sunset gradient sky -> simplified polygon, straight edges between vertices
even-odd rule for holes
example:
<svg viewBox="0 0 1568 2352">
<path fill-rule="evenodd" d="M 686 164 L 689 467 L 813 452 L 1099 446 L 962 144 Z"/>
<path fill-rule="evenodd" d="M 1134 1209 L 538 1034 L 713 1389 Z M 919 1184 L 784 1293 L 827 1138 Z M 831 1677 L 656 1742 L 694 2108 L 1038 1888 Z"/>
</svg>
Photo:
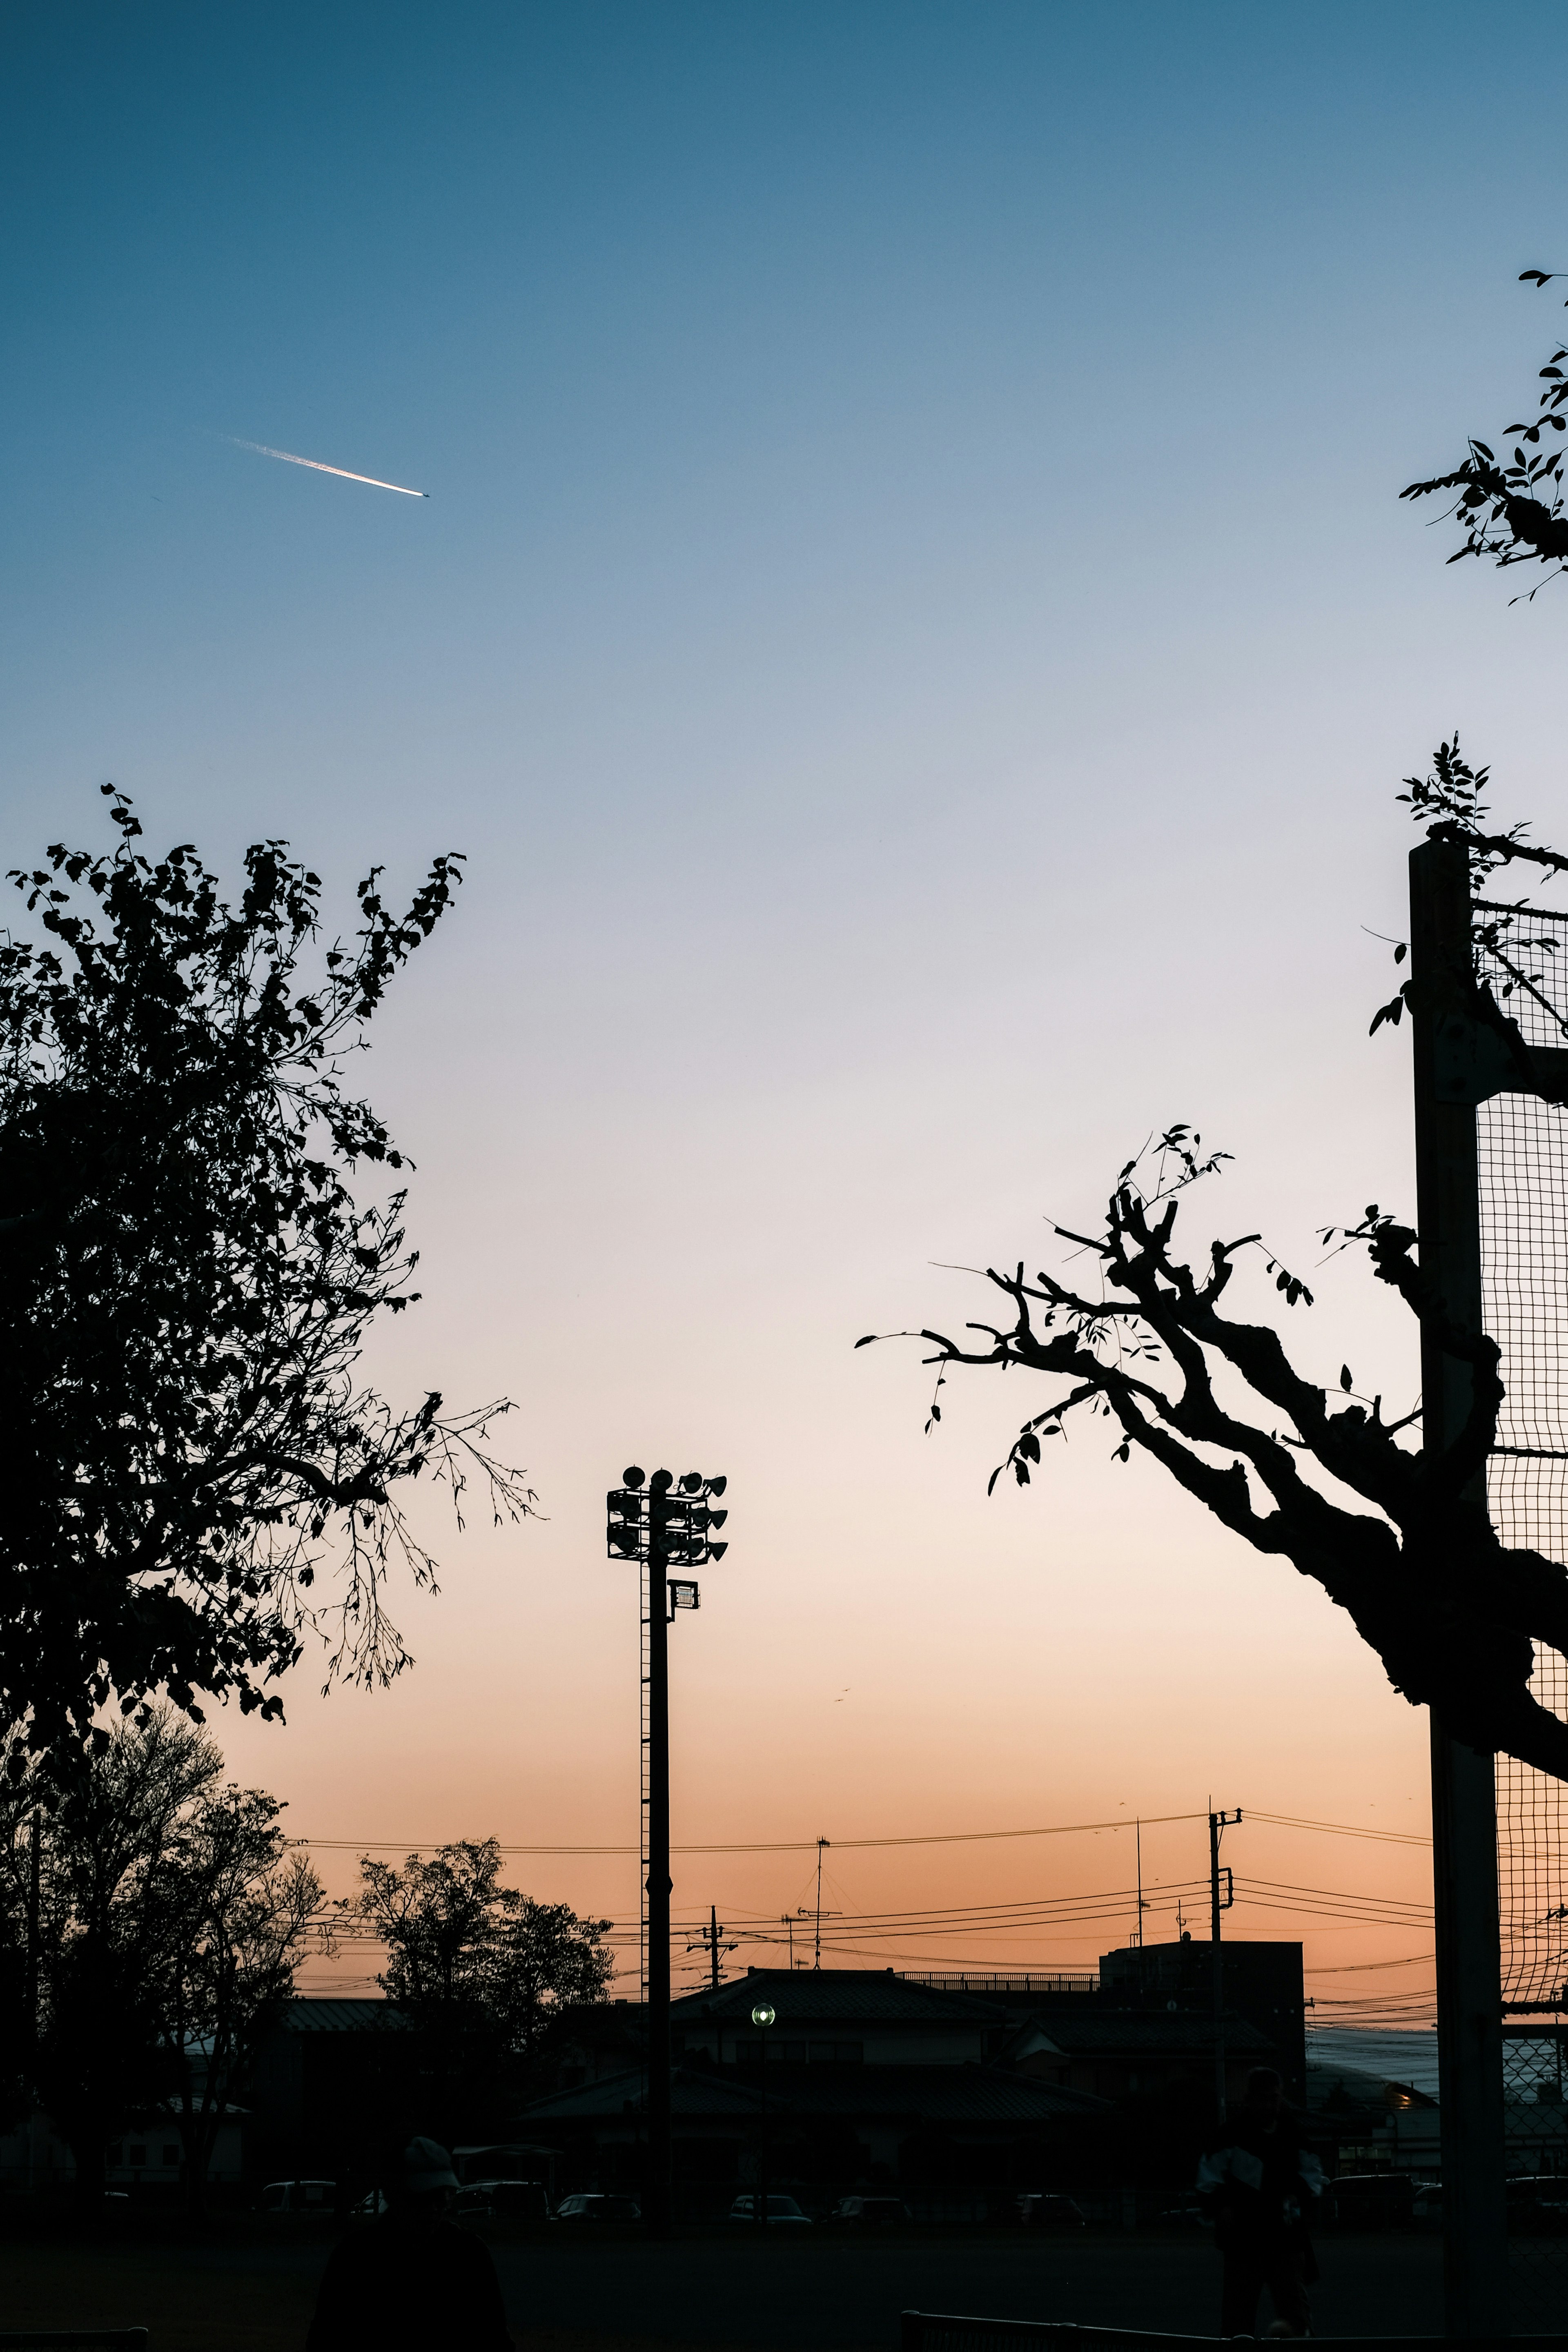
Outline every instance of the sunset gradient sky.
<svg viewBox="0 0 1568 2352">
<path fill-rule="evenodd" d="M 406 890 L 438 849 L 468 854 L 464 897 L 388 1003 L 366 1077 L 407 1150 L 426 1303 L 377 1345 L 373 1371 L 395 1394 L 507 1395 L 544 1517 L 521 1532 L 441 1534 L 445 1591 L 400 1608 L 418 1664 L 392 1692 L 321 1696 L 308 1660 L 282 1729 L 217 1722 L 234 1771 L 275 1789 L 341 1891 L 360 1840 L 403 1847 L 462 1835 L 629 1853 L 517 1856 L 516 1884 L 636 1919 L 637 1625 L 632 1574 L 604 1559 L 603 1494 L 627 1461 L 728 1474 L 733 1546 L 673 1635 L 677 1843 L 739 1850 L 680 1859 L 675 1907 L 763 1933 L 811 1899 L 822 1834 L 840 1960 L 1080 1968 L 1133 1931 L 1131 1831 L 879 1848 L 846 1842 L 1181 1815 L 1143 1833 L 1155 1935 L 1205 1869 L 1206 1802 L 1363 1827 L 1398 1843 L 1248 1822 L 1226 1853 L 1283 1907 L 1238 1906 L 1237 1932 L 1306 1936 L 1320 2017 L 1427 1991 L 1426 1728 L 1318 1590 L 1253 1555 L 1086 1425 L 1026 1493 L 984 1482 L 1033 1396 L 991 1379 L 951 1382 L 935 1435 L 918 1349 L 852 1349 L 859 1334 L 981 1312 L 971 1266 L 1048 1251 L 1154 1126 L 1186 1118 L 1237 1160 L 1189 1233 L 1257 1228 L 1303 1268 L 1326 1222 L 1412 1198 L 1406 1039 L 1365 1029 L 1389 983 L 1410 827 L 1392 794 L 1452 727 L 1497 771 L 1499 813 L 1563 824 L 1555 709 L 1568 621 L 1560 591 L 1518 606 L 1394 493 L 1521 409 L 1563 312 L 1516 274 L 1564 263 L 1562 10 L 1507 5 L 726 5 L 66 6 L 18 4 L 3 34 L 5 863 L 105 836 L 100 782 L 134 795 L 154 847 L 188 837 L 230 870 L 248 838 L 287 835 L 339 893 L 375 860 Z M 1413 1399 L 1416 1353 L 1403 1312 L 1342 1256 L 1291 1335 L 1320 1374 Z M 981 1932 L 959 1907 L 1095 1896 L 1076 1916 Z M 417 501 L 251 454 L 236 436 L 430 492 Z M 865 1916 L 917 1910 L 948 1920 L 877 1934 Z"/>
</svg>

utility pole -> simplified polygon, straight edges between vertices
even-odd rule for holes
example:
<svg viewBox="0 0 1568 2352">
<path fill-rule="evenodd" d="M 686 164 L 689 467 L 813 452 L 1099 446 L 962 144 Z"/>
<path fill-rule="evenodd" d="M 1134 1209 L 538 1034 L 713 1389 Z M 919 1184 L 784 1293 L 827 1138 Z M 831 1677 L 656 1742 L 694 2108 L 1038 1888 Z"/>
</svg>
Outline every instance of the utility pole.
<svg viewBox="0 0 1568 2352">
<path fill-rule="evenodd" d="M 695 1581 L 670 1578 L 668 1570 L 721 1558 L 728 1546 L 710 1538 L 728 1515 L 709 1507 L 724 1491 L 726 1480 L 689 1473 L 678 1482 L 666 1469 L 647 1479 L 635 1465 L 623 1473 L 623 1486 L 607 1496 L 607 1542 L 610 1557 L 641 1562 L 643 1782 L 642 1831 L 645 2017 L 647 2044 L 647 2158 L 643 2187 L 643 2219 L 653 2236 L 668 2235 L 671 2220 L 670 1919 L 668 1628 L 677 1609 L 697 1610 L 700 1597 Z"/>
<path fill-rule="evenodd" d="M 1137 1896 L 1136 1944 L 1141 1952 L 1144 1946 L 1143 1916 L 1146 1907 L 1142 1892 L 1141 1845 L 1141 1817 L 1135 1822 Z M 1142 1990 L 1142 1978 L 1140 1972 L 1140 1994 Z"/>
<path fill-rule="evenodd" d="M 1507 2331 L 1500 1968 L 1494 1759 L 1449 1738 L 1435 1711 L 1430 1722 L 1446 2321 L 1449 2336 L 1495 2339 Z M 1483 1328 L 1476 1106 L 1492 1087 L 1479 1072 L 1474 1014 L 1472 924 L 1468 854 L 1464 845 L 1427 840 L 1410 854 L 1411 948 L 1417 1216 L 1420 1272 L 1454 1328 L 1474 1334 Z M 1445 1350 L 1433 1316 L 1421 1327 L 1423 1450 L 1430 1470 L 1461 1432 L 1472 1402 L 1471 1368 Z M 1485 1505 L 1484 1469 L 1466 1495 Z"/>
<path fill-rule="evenodd" d="M 820 1954 L 821 1936 L 823 1855 L 830 1842 L 820 1835 L 816 1841 L 816 1892 L 815 1934 L 814 1969 L 820 1970 Z"/>
<path fill-rule="evenodd" d="M 710 1923 L 707 1928 L 700 1930 L 697 1942 L 686 1945 L 688 1953 L 701 1950 L 710 1953 L 710 1985 L 713 1991 L 720 1990 L 720 1955 L 723 1952 L 731 1952 L 737 1948 L 736 1941 L 723 1941 L 726 1930 L 716 1918 L 716 1906 L 710 1906 Z"/>
<path fill-rule="evenodd" d="M 1219 1855 L 1221 1836 L 1225 1828 L 1241 1823 L 1242 1813 L 1239 1808 L 1233 1813 L 1208 1811 L 1210 1866 L 1212 1990 L 1215 2034 L 1215 2087 L 1216 2121 L 1223 2126 L 1226 2119 L 1227 2103 L 1225 2032 L 1225 1995 L 1220 1914 L 1234 1904 L 1234 1878 L 1228 1866 L 1224 1874 L 1227 1885 L 1223 1903 L 1220 1889 L 1221 1869 Z"/>
</svg>

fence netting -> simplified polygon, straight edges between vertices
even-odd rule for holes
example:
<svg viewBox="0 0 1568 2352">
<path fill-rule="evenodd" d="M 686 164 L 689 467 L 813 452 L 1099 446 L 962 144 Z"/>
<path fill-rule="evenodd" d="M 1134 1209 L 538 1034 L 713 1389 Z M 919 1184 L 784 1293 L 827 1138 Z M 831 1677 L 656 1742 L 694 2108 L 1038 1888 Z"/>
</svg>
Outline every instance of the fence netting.
<svg viewBox="0 0 1568 2352">
<path fill-rule="evenodd" d="M 1568 1561 L 1568 1110 L 1529 1095 L 1506 1091 L 1479 1106 L 1477 1120 L 1482 1294 L 1486 1328 L 1500 1345 L 1505 1396 L 1488 1475 L 1490 1514 L 1502 1542 Z M 1563 2001 L 1568 1977 L 1568 1785 L 1510 1757 L 1497 1759 L 1498 1849 L 1504 2046 L 1511 2321 L 1516 2330 L 1553 2326 L 1568 2298 L 1568 2160 L 1562 2026 L 1545 2021 Z M 1568 1036 L 1568 917 L 1479 903 L 1476 920 L 1482 973 L 1531 1045 L 1562 1047 Z M 1531 1685 L 1537 1699 L 1568 1720 L 1568 1659 L 1538 1642 Z"/>
<path fill-rule="evenodd" d="M 1481 1105 L 1477 1115 L 1483 1306 L 1487 1329 L 1499 1341 L 1505 1395 L 1488 1479 L 1492 1518 L 1503 1543 L 1568 1560 L 1568 1111 L 1531 1096 L 1506 1092 Z M 1503 2001 L 1555 2006 L 1568 1979 L 1567 1785 L 1512 1759 L 1499 1758 L 1497 1791 Z M 1531 1045 L 1562 1046 L 1568 1032 L 1568 917 L 1482 903 L 1477 908 L 1482 973 Z M 1537 1698 L 1568 1719 L 1568 1662 L 1559 1651 L 1537 1643 L 1533 1688 Z"/>
</svg>

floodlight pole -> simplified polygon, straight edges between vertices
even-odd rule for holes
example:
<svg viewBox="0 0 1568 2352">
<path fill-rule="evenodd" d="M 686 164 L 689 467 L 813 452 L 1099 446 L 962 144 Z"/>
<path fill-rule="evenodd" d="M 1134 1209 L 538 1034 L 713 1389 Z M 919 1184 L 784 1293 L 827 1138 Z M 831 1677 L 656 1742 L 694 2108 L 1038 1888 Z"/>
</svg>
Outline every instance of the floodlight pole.
<svg viewBox="0 0 1568 2352">
<path fill-rule="evenodd" d="M 1494 1758 L 1449 1738 L 1435 1711 L 1430 1723 L 1446 2322 L 1449 2337 L 1495 2339 L 1507 2334 L 1507 2261 L 1500 1970 Z M 1427 840 L 1411 853 L 1411 952 L 1417 1213 L 1420 1268 L 1455 1326 L 1475 1332 L 1483 1327 L 1475 1081 L 1466 1068 L 1473 953 L 1468 855 L 1463 844 Z M 1429 1318 L 1422 1331 L 1423 1445 L 1430 1461 L 1458 1437 L 1471 1401 L 1471 1368 L 1445 1351 Z M 1474 1497 L 1485 1504 L 1485 1473 L 1476 1475 Z"/>
<path fill-rule="evenodd" d="M 668 2235 L 670 2221 L 672 2173 L 670 2053 L 670 1836 L 669 1832 L 668 1507 L 663 1492 L 649 1495 L 647 1552 L 647 1801 L 646 1828 L 647 1956 L 646 2027 L 647 2041 L 648 2163 L 644 2185 L 643 2217 L 653 2236 Z"/>
<path fill-rule="evenodd" d="M 675 1609 L 696 1610 L 700 1597 L 694 1580 L 668 1577 L 671 1566 L 689 1568 L 721 1558 L 729 1547 L 713 1537 L 729 1514 L 710 1507 L 725 1491 L 726 1479 L 687 1473 L 679 1482 L 665 1469 L 648 1477 L 634 1465 L 606 1498 L 608 1555 L 640 1563 L 642 1654 L 642 1741 L 643 1986 L 647 2058 L 647 2153 L 643 2179 L 642 2217 L 652 2236 L 667 2236 L 672 2217 L 670 2031 L 671 1963 L 668 1714 L 668 1624 Z"/>
</svg>

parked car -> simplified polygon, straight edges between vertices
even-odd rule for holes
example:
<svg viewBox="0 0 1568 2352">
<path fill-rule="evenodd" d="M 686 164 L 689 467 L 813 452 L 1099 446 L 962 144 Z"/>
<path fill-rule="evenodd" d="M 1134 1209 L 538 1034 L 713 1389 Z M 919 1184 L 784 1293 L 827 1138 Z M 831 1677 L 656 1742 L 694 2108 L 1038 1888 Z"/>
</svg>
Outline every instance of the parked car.
<svg viewBox="0 0 1568 2352">
<path fill-rule="evenodd" d="M 769 2193 L 766 2199 L 765 2228 L 811 2228 L 811 2221 L 795 2199 L 786 2195 Z M 752 2226 L 756 2224 L 755 2198 L 749 2193 L 735 2198 L 728 2218 L 731 2222 L 742 2222 Z"/>
<path fill-rule="evenodd" d="M 909 2225 L 912 2219 L 910 2210 L 900 2198 L 883 2195 L 864 2196 L 857 2195 L 842 2198 L 828 2217 L 830 2225 L 864 2231 L 896 2230 Z"/>
<path fill-rule="evenodd" d="M 1342 2227 L 1355 2229 L 1387 2229 L 1407 2225 L 1412 2221 L 1416 2183 L 1408 2173 L 1341 2175 L 1329 2185 L 1327 2199 L 1334 2221 Z"/>
<path fill-rule="evenodd" d="M 1412 2206 L 1412 2218 L 1417 2227 L 1440 2230 L 1442 2222 L 1442 2189 L 1440 2183 L 1416 2181 L 1415 2185 L 1415 2194 Z"/>
<path fill-rule="evenodd" d="M 1194 2196 L 1185 2198 L 1158 2212 L 1155 2217 L 1155 2226 L 1184 2228 L 1212 2226 L 1209 2218 L 1204 2211 L 1198 2199 Z"/>
<path fill-rule="evenodd" d="M 275 2213 L 307 2211 L 330 2213 L 335 2210 L 337 2200 L 337 2185 L 334 2180 L 315 2179 L 278 2181 L 266 2185 L 261 2191 L 262 2210 Z"/>
<path fill-rule="evenodd" d="M 1552 2176 L 1511 2176 L 1504 2182 L 1508 2226 L 1516 2234 L 1561 2234 L 1568 2231 L 1568 2179 Z"/>
<path fill-rule="evenodd" d="M 633 2197 L 595 2192 L 582 2192 L 563 2199 L 552 2218 L 558 2223 L 590 2224 L 637 2222 L 642 2219 L 640 2206 Z"/>
<path fill-rule="evenodd" d="M 386 2213 L 389 2210 L 388 2201 L 384 2191 L 378 2189 L 370 2191 L 351 2208 L 353 2217 L 377 2218 Z"/>
<path fill-rule="evenodd" d="M 455 2218 L 474 2218 L 487 2216 L 541 2222 L 551 2219 L 548 2196 L 542 2183 L 510 2179 L 496 2179 L 467 2183 L 455 2193 L 452 2209 Z"/>
<path fill-rule="evenodd" d="M 1030 2192 L 1020 2195 L 1016 2200 L 1020 2223 L 1027 2227 L 1058 2230 L 1075 2230 L 1086 2227 L 1086 2218 L 1080 2207 L 1068 2195 L 1057 2193 Z"/>
</svg>

